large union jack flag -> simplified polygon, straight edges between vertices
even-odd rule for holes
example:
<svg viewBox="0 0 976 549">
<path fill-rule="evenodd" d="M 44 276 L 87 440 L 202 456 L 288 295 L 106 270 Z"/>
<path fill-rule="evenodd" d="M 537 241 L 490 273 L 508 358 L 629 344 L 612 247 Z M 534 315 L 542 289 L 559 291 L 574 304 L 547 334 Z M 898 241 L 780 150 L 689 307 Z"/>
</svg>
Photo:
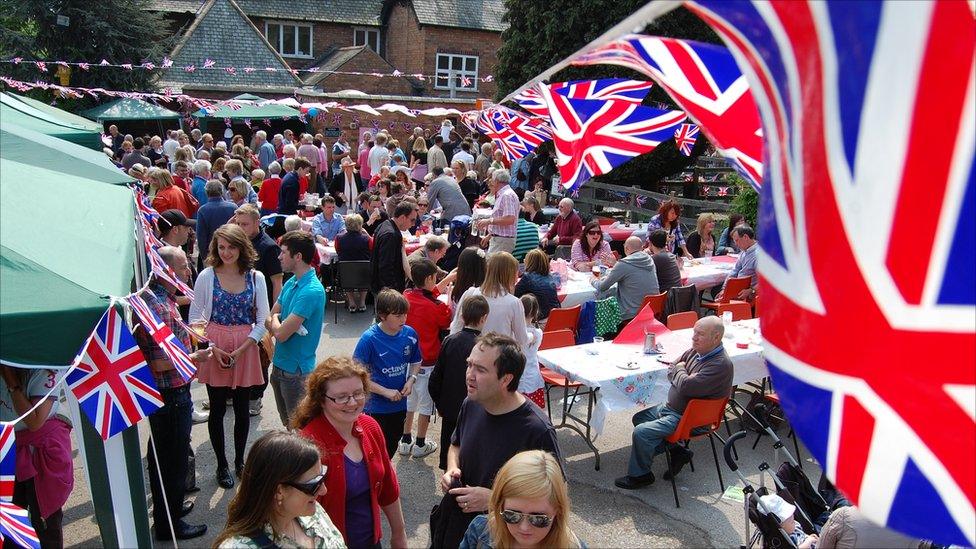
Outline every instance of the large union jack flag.
<svg viewBox="0 0 976 549">
<path fill-rule="evenodd" d="M 572 62 L 577 65 L 612 64 L 628 67 L 649 76 L 662 86 L 676 102 L 701 128 L 723 156 L 731 160 L 736 169 L 758 189 L 762 182 L 763 145 L 760 118 L 749 86 L 731 53 L 724 47 L 690 41 L 639 35 L 628 35 L 581 56 Z"/>
<path fill-rule="evenodd" d="M 540 85 L 535 88 L 547 104 L 562 185 L 569 190 L 576 190 L 591 177 L 609 172 L 615 167 L 641 154 L 651 151 L 661 142 L 672 138 L 676 127 L 687 119 L 685 113 L 678 111 L 664 111 L 621 101 L 587 100 L 575 100 L 554 92 L 546 86 Z"/>
<path fill-rule="evenodd" d="M 482 112 L 477 121 L 477 127 L 484 132 L 486 136 L 495 141 L 507 159 L 511 162 L 526 155 L 544 142 L 552 139 L 552 131 L 550 127 L 543 119 L 528 116 L 505 107 L 496 105 Z"/>
<path fill-rule="evenodd" d="M 66 384 L 78 400 L 79 405 L 105 440 L 138 422 L 164 405 L 150 370 L 128 327 L 115 307 L 110 307 L 100 320 L 81 355 L 79 362 L 66 376 Z"/>
<path fill-rule="evenodd" d="M 15 425 L 11 423 L 0 424 L 0 501 L 12 501 L 14 491 L 16 462 L 15 449 Z"/>
<path fill-rule="evenodd" d="M 149 306 L 140 295 L 131 295 L 127 300 L 142 325 L 167 356 L 184 381 L 188 382 L 195 376 L 197 368 L 190 358 L 188 350 L 176 336 L 172 330 Z M 168 306 L 175 308 L 175 304 L 169 302 Z M 172 311 L 178 315 L 178 310 Z"/>
<path fill-rule="evenodd" d="M 728 43 L 748 78 L 766 129 L 767 162 L 760 211 L 762 327 L 771 374 L 792 423 L 826 473 L 870 519 L 913 536 L 970 546 L 976 542 L 976 255 L 971 224 L 976 215 L 974 152 L 976 142 L 976 27 L 971 2 L 734 2 L 702 0 L 689 5 Z"/>
<path fill-rule="evenodd" d="M 22 547 L 33 549 L 40 549 L 40 542 L 35 530 L 31 523 L 28 511 L 8 501 L 0 501 L 0 541 L 8 539 Z"/>
<path fill-rule="evenodd" d="M 593 99 L 616 100 L 640 104 L 653 85 L 653 82 L 614 78 L 609 79 L 585 80 L 553 83 L 549 85 L 550 89 L 564 96 L 574 99 Z M 535 88 L 529 88 L 512 97 L 522 108 L 538 116 L 548 116 L 548 108 L 541 96 Z"/>
</svg>

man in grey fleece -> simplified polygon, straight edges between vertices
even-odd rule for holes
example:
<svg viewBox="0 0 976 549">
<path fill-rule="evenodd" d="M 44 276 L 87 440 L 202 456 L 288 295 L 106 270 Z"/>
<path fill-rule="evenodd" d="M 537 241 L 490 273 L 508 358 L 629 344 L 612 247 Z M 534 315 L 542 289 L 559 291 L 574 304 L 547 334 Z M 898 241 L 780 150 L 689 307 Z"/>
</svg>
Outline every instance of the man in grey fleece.
<svg viewBox="0 0 976 549">
<path fill-rule="evenodd" d="M 471 215 L 471 210 L 457 182 L 452 178 L 445 175 L 442 167 L 437 166 L 432 168 L 433 179 L 426 191 L 429 204 L 432 209 L 438 203 L 442 208 L 441 221 L 445 224 L 449 224 L 454 217 L 460 215 Z"/>
<path fill-rule="evenodd" d="M 642 250 L 643 244 L 639 237 L 631 236 L 624 242 L 624 249 L 625 257 L 619 260 L 605 277 L 594 279 L 591 284 L 598 292 L 597 299 L 602 299 L 615 294 L 620 306 L 621 317 L 624 321 L 632 319 L 638 312 L 643 299 L 646 295 L 659 293 L 658 284 L 654 263 L 649 254 Z"/>
<path fill-rule="evenodd" d="M 651 467 L 653 456 L 667 450 L 671 453 L 671 470 L 665 472 L 664 478 L 669 479 L 691 460 L 692 452 L 678 445 L 669 445 L 663 440 L 675 431 L 689 401 L 693 399 L 718 399 L 728 397 L 731 393 L 733 365 L 722 343 L 724 329 L 721 319 L 714 315 L 698 320 L 694 327 L 691 349 L 682 354 L 677 361 L 669 367 L 668 378 L 671 383 L 666 404 L 661 404 L 644 410 L 634 415 L 632 421 L 635 427 L 632 437 L 632 446 L 627 475 L 615 479 L 615 485 L 623 489 L 636 489 L 652 484 L 655 479 Z"/>
</svg>

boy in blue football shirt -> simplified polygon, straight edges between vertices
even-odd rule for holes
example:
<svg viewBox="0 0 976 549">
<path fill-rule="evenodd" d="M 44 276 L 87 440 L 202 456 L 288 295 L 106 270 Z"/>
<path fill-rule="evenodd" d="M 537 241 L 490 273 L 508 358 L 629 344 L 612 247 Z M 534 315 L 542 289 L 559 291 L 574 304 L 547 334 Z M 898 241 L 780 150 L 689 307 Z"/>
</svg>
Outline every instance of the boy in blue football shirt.
<svg viewBox="0 0 976 549">
<path fill-rule="evenodd" d="M 401 293 L 391 289 L 384 289 L 376 296 L 376 314 L 378 323 L 373 325 L 364 332 L 356 346 L 353 357 L 370 371 L 369 391 L 373 394 L 367 401 L 364 411 L 378 422 L 383 432 L 389 457 L 393 457 L 402 434 L 407 405 L 406 398 L 411 392 L 420 369 L 422 360 L 417 335 L 413 328 L 405 325 L 409 303 Z"/>
</svg>

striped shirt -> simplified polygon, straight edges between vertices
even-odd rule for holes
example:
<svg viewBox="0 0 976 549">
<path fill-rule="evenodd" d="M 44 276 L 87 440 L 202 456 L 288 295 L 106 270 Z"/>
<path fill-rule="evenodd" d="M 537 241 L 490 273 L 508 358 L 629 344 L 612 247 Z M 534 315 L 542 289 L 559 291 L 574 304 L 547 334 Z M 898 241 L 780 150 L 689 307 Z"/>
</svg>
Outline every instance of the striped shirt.
<svg viewBox="0 0 976 549">
<path fill-rule="evenodd" d="M 540 244 L 539 230 L 538 226 L 520 217 L 517 222 L 517 228 L 515 246 L 512 253 L 517 261 L 522 262 L 526 254 L 533 249 L 538 248 Z"/>
<path fill-rule="evenodd" d="M 497 191 L 494 208 L 491 215 L 493 219 L 505 217 L 519 217 L 520 207 L 518 196 L 515 192 L 509 185 L 505 184 Z M 517 224 L 513 223 L 509 225 L 496 225 L 492 224 L 489 229 L 491 234 L 496 236 L 510 238 L 515 238 L 517 231 Z"/>
</svg>

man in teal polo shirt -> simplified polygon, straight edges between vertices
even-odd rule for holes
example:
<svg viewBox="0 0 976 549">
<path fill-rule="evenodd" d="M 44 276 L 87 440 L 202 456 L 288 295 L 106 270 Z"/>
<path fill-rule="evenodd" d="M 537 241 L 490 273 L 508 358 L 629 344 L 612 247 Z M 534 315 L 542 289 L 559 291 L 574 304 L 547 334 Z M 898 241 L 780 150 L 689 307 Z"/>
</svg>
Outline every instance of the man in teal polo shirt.
<svg viewBox="0 0 976 549">
<path fill-rule="evenodd" d="M 289 427 L 289 418 L 305 394 L 305 382 L 308 375 L 315 367 L 316 352 L 322 329 L 326 296 L 324 288 L 309 265 L 315 252 L 315 246 L 311 235 L 300 231 L 291 231 L 282 236 L 280 243 L 281 252 L 279 257 L 283 271 L 293 273 L 292 277 L 284 284 L 278 299 L 265 323 L 271 334 L 275 337 L 276 343 L 270 380 L 280 418 L 285 428 Z"/>
</svg>

